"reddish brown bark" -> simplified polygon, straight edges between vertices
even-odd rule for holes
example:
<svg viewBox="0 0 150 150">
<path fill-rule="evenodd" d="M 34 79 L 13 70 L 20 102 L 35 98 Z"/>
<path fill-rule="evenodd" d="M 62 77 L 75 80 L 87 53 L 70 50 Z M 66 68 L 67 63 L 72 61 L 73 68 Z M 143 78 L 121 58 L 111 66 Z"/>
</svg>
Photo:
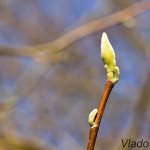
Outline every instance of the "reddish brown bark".
<svg viewBox="0 0 150 150">
<path fill-rule="evenodd" d="M 87 150 L 94 150 L 94 148 L 98 132 L 100 124 L 103 114 L 107 101 L 111 91 L 114 86 L 114 84 L 111 80 L 107 80 L 105 86 L 105 87 L 100 103 L 98 108 L 98 112 L 94 123 L 94 126 L 90 128 L 89 140 L 87 148 Z"/>
</svg>

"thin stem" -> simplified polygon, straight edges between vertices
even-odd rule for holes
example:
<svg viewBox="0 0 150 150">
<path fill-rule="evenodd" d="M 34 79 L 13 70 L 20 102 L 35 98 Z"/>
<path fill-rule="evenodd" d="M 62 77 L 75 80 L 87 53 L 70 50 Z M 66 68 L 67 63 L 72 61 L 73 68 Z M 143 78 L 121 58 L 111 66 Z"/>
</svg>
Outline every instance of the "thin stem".
<svg viewBox="0 0 150 150">
<path fill-rule="evenodd" d="M 88 143 L 87 150 L 94 150 L 94 148 L 98 132 L 100 124 L 104 111 L 107 101 L 111 91 L 114 86 L 114 84 L 111 80 L 107 80 L 105 86 L 105 87 L 100 103 L 98 108 L 98 112 L 94 123 L 94 127 L 93 125 L 90 129 L 89 142 Z"/>
</svg>

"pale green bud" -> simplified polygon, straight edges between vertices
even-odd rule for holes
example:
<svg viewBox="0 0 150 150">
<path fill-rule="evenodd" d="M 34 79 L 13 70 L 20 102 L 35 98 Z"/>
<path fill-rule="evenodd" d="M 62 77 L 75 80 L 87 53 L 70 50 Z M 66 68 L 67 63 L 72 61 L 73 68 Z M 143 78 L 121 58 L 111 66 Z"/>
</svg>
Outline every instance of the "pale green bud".
<svg viewBox="0 0 150 150">
<path fill-rule="evenodd" d="M 94 124 L 95 119 L 98 111 L 99 110 L 95 109 L 89 114 L 89 118 L 88 121 L 91 128 Z"/>
<path fill-rule="evenodd" d="M 119 80 L 120 72 L 119 74 L 119 69 L 116 65 L 115 54 L 114 50 L 111 44 L 110 43 L 106 33 L 104 33 L 102 34 L 101 45 L 101 56 L 104 63 L 104 66 L 106 70 L 107 74 L 107 79 L 109 79 L 113 81 L 114 83 L 114 84 L 118 82 Z"/>
</svg>

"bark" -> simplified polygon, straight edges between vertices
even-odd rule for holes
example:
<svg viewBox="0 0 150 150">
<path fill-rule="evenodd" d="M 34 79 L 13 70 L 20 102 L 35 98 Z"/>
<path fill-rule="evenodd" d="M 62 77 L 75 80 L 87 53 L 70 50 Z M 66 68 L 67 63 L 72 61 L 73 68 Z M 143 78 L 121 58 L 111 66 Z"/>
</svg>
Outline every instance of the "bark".
<svg viewBox="0 0 150 150">
<path fill-rule="evenodd" d="M 94 150 L 94 148 L 97 136 L 99 129 L 100 124 L 104 111 L 107 101 L 111 91 L 114 86 L 114 84 L 111 80 L 107 80 L 106 82 L 104 91 L 99 105 L 98 110 L 98 111 L 94 124 L 90 129 L 89 141 L 88 143 L 87 150 Z"/>
</svg>

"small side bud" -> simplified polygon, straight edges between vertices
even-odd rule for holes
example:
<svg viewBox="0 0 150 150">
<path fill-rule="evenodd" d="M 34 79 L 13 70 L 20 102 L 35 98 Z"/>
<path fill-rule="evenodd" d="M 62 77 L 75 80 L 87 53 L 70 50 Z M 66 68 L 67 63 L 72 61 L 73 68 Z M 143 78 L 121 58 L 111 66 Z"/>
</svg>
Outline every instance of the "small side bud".
<svg viewBox="0 0 150 150">
<path fill-rule="evenodd" d="M 89 118 L 88 121 L 91 128 L 94 124 L 95 119 L 98 111 L 99 110 L 95 109 L 89 114 Z"/>
</svg>

